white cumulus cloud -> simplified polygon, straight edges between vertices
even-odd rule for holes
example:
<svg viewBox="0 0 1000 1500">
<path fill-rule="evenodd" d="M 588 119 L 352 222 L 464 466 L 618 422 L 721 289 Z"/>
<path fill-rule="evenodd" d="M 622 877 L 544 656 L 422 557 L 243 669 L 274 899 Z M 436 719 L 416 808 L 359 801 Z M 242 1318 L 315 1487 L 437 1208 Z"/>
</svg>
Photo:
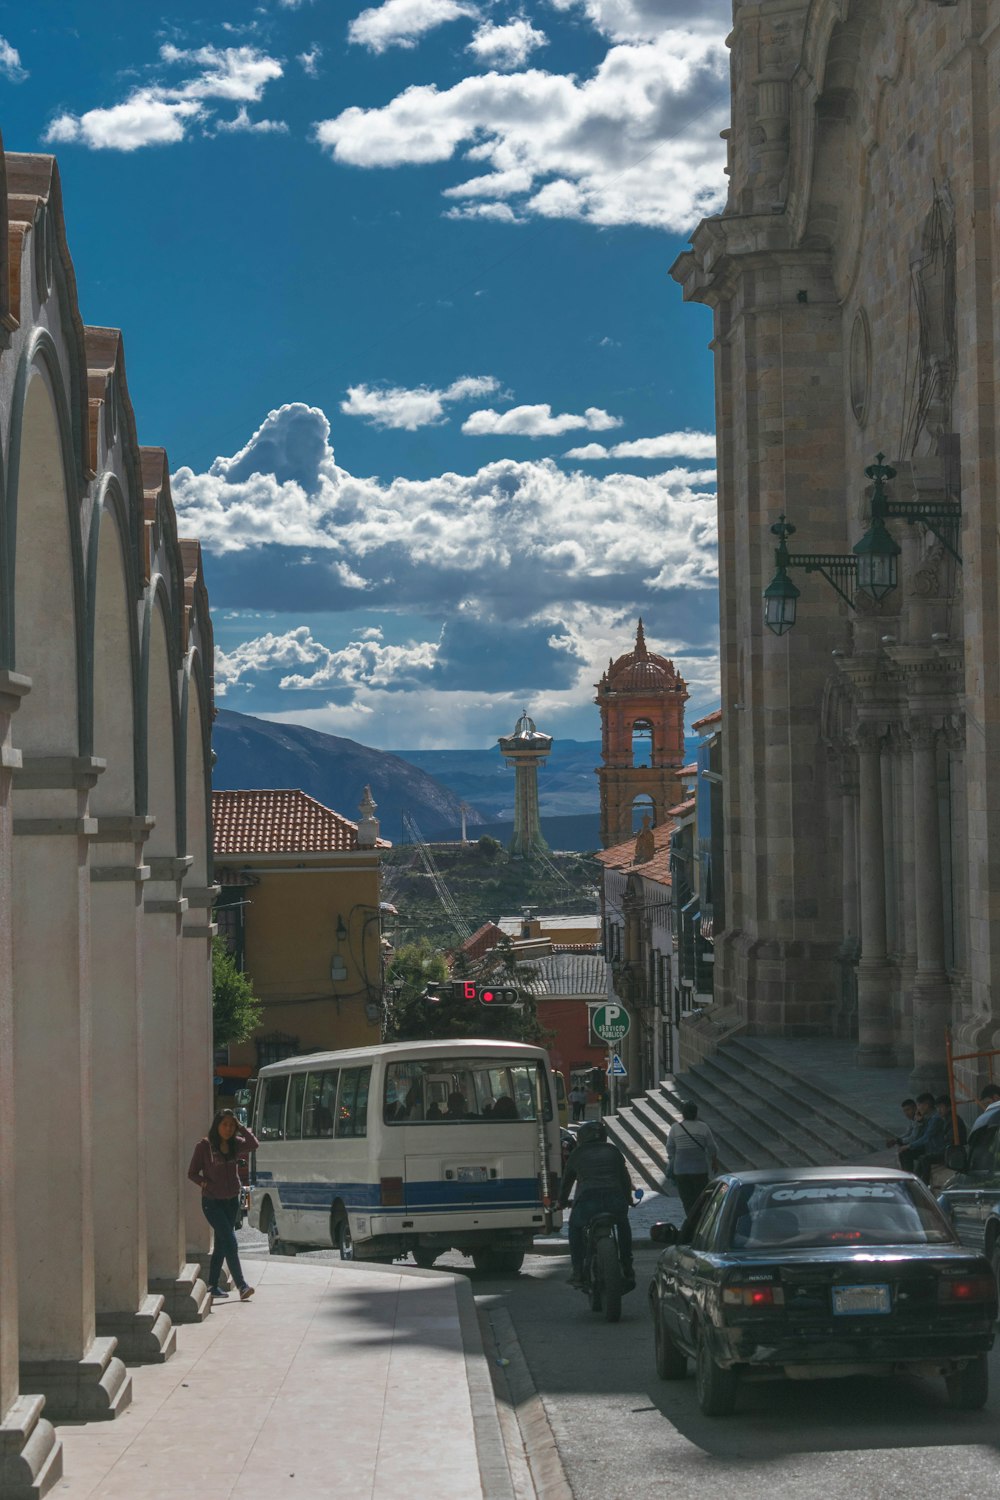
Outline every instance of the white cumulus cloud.
<svg viewBox="0 0 1000 1500">
<path fill-rule="evenodd" d="M 567 12 L 578 11 L 583 13 L 597 30 L 617 41 L 655 40 L 666 32 L 675 29 L 694 29 L 725 34 L 732 22 L 732 0 L 549 0 L 556 10 Z"/>
<path fill-rule="evenodd" d="M 298 54 L 296 59 L 300 64 L 307 76 L 314 77 L 318 76 L 318 64 L 322 54 L 322 47 L 314 44 L 308 51 Z"/>
<path fill-rule="evenodd" d="M 476 7 L 461 0 L 384 0 L 384 4 L 364 10 L 348 26 L 348 41 L 365 46 L 373 52 L 380 53 L 394 46 L 412 49 L 424 34 L 456 19 L 477 16 Z"/>
<path fill-rule="evenodd" d="M 474 176 L 445 190 L 460 205 L 449 210 L 449 217 L 485 217 L 488 204 L 497 218 L 556 217 L 578 219 L 601 225 L 640 224 L 681 232 L 725 200 L 724 153 L 718 137 L 729 116 L 728 58 L 722 32 L 672 29 L 651 40 L 613 45 L 592 76 L 585 79 L 533 69 L 504 75 L 495 71 L 463 79 L 449 88 L 414 84 L 381 107 L 352 106 L 315 126 L 316 141 L 339 162 L 367 169 L 446 162 L 462 157 L 481 168 Z M 514 189 L 510 173 L 521 174 Z"/>
<path fill-rule="evenodd" d="M 413 641 L 402 644 L 384 643 L 379 628 L 362 629 L 353 640 L 335 650 L 315 638 L 310 627 L 302 625 L 280 635 L 268 633 L 238 644 L 232 651 L 215 650 L 215 679 L 217 696 L 225 696 L 232 687 L 277 669 L 294 668 L 280 677 L 279 688 L 289 691 L 355 687 L 364 684 L 380 689 L 400 685 L 433 668 L 438 648 L 435 641 Z"/>
<path fill-rule="evenodd" d="M 23 82 L 29 75 L 27 70 L 23 67 L 18 49 L 13 46 L 5 37 L 0 36 L 0 76 L 4 77 L 8 82 L 17 83 Z"/>
<path fill-rule="evenodd" d="M 191 126 L 201 123 L 207 126 L 213 113 L 213 100 L 245 105 L 259 101 L 268 83 L 282 76 L 282 62 L 252 47 L 180 49 L 168 43 L 160 48 L 160 61 L 166 67 L 186 66 L 191 76 L 178 84 L 150 83 L 134 88 L 126 100 L 113 106 L 92 109 L 82 114 L 62 113 L 51 122 L 42 139 L 49 143 L 78 143 L 93 149 L 135 150 L 145 146 L 174 144 L 184 139 Z M 252 126 L 231 122 L 216 127 L 224 129 L 282 129 L 275 121 Z"/>
<path fill-rule="evenodd" d="M 426 387 L 406 388 L 402 387 L 372 388 L 362 384 L 348 388 L 347 397 L 339 406 L 343 414 L 362 418 L 372 426 L 413 431 L 426 426 L 438 424 L 446 418 L 445 406 L 449 403 L 472 399 L 480 399 L 499 390 L 499 382 L 491 376 L 465 376 L 443 389 Z"/>
<path fill-rule="evenodd" d="M 472 412 L 461 427 L 464 434 L 477 436 L 492 435 L 515 435 L 535 438 L 560 435 L 567 431 L 578 429 L 597 431 L 612 429 L 621 425 L 622 420 L 599 408 L 588 407 L 582 415 L 565 413 L 554 415 L 550 403 L 533 405 L 521 405 L 501 413 L 489 408 Z"/>
<path fill-rule="evenodd" d="M 504 24 L 483 23 L 477 30 L 466 50 L 475 56 L 480 63 L 490 68 L 509 69 L 522 68 L 533 51 L 547 44 L 547 36 L 523 18 L 516 18 Z"/>
<path fill-rule="evenodd" d="M 594 443 L 568 450 L 563 457 L 579 461 L 594 461 L 624 458 L 636 458 L 656 460 L 680 458 L 694 460 L 716 457 L 716 440 L 714 434 L 696 432 L 688 430 L 622 442 L 610 446 Z"/>
<path fill-rule="evenodd" d="M 247 109 L 244 104 L 233 119 L 219 120 L 215 126 L 215 133 L 287 133 L 289 128 L 286 122 L 267 119 L 251 120 Z"/>
</svg>

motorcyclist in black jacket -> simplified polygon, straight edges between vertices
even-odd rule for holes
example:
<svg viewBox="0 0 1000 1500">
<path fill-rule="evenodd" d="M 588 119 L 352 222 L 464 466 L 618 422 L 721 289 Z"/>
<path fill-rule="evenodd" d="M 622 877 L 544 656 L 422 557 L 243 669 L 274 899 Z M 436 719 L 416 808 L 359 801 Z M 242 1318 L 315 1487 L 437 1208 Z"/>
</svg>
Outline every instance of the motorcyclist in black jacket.
<svg viewBox="0 0 1000 1500">
<path fill-rule="evenodd" d="M 625 1290 L 633 1290 L 635 1285 L 632 1251 L 632 1237 L 628 1216 L 634 1191 L 624 1158 L 619 1149 L 607 1140 L 605 1127 L 601 1121 L 588 1121 L 577 1133 L 575 1146 L 567 1159 L 560 1194 L 560 1206 L 565 1209 L 574 1183 L 577 1189 L 569 1224 L 569 1238 L 572 1261 L 571 1286 L 583 1287 L 586 1227 L 599 1213 L 613 1214 L 617 1228 Z"/>
</svg>

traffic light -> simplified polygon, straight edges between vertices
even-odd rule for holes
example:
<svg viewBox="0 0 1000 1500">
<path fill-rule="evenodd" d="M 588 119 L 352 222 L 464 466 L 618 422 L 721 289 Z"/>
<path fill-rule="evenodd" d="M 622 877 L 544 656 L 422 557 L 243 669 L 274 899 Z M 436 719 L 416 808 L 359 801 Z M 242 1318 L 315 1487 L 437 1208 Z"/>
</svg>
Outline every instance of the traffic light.
<svg viewBox="0 0 1000 1500">
<path fill-rule="evenodd" d="M 467 1001 L 477 1001 L 482 1005 L 495 1007 L 506 1006 L 518 1006 L 520 1002 L 516 988 L 496 986 L 467 980 L 454 982 L 454 989 L 457 997 Z"/>
</svg>

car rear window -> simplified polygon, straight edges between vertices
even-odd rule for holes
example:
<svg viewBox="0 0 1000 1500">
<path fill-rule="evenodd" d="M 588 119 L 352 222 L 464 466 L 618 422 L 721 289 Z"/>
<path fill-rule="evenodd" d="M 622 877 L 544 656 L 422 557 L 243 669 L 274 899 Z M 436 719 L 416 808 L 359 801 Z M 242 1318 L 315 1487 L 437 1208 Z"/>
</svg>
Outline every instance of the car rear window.
<svg viewBox="0 0 1000 1500">
<path fill-rule="evenodd" d="M 913 1184 L 902 1180 L 792 1181 L 741 1186 L 729 1221 L 730 1247 L 736 1249 L 807 1248 L 841 1246 L 848 1248 L 889 1245 L 952 1244 L 956 1238 L 952 1229 L 931 1198 Z"/>
</svg>

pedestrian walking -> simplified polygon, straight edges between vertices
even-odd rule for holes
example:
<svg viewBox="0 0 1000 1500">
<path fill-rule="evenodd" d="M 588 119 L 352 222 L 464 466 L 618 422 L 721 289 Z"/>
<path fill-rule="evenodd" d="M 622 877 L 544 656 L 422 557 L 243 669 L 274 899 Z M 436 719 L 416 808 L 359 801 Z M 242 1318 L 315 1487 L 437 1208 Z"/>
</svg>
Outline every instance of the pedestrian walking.
<svg viewBox="0 0 1000 1500">
<path fill-rule="evenodd" d="M 676 1184 L 686 1215 L 690 1212 L 709 1179 L 719 1169 L 716 1144 L 710 1128 L 697 1119 L 698 1109 L 694 1101 L 682 1101 L 681 1106 L 681 1120 L 670 1127 L 667 1138 L 668 1177 Z"/>
<path fill-rule="evenodd" d="M 225 1298 L 229 1294 L 221 1289 L 219 1282 L 224 1259 L 242 1301 L 248 1301 L 255 1289 L 247 1283 L 240 1263 L 235 1228 L 238 1219 L 240 1198 L 240 1166 L 258 1146 L 259 1142 L 247 1125 L 240 1125 L 232 1110 L 226 1109 L 216 1113 L 206 1136 L 195 1146 L 187 1176 L 201 1191 L 203 1212 L 213 1231 L 213 1246 L 209 1270 L 209 1292 L 213 1299 Z"/>
<path fill-rule="evenodd" d="M 570 1090 L 569 1097 L 572 1108 L 572 1117 L 574 1122 L 584 1121 L 585 1109 L 587 1098 L 587 1092 L 577 1081 Z"/>
</svg>

